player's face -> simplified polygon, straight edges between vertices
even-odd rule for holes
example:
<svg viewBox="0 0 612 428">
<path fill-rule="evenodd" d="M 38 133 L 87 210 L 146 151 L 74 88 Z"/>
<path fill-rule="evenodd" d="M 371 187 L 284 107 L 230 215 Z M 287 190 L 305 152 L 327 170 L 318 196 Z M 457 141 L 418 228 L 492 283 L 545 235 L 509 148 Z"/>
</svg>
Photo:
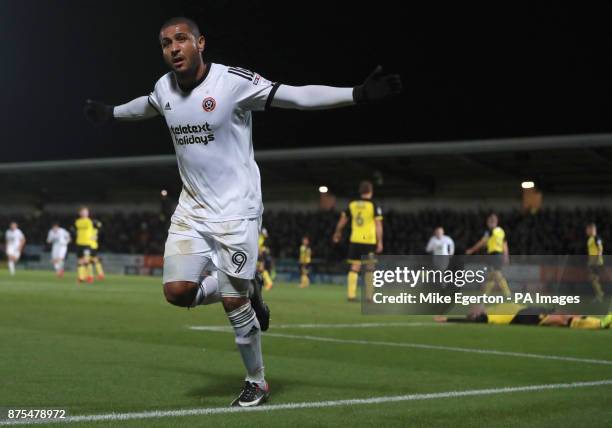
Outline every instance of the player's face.
<svg viewBox="0 0 612 428">
<path fill-rule="evenodd" d="M 436 228 L 434 232 L 434 233 L 437 238 L 441 238 L 443 236 L 444 232 L 443 228 Z"/>
<path fill-rule="evenodd" d="M 307 246 L 308 244 L 309 246 L 309 239 L 307 238 L 303 238 L 302 244 Z"/>
<path fill-rule="evenodd" d="M 81 209 L 79 212 L 80 216 L 84 218 L 84 217 L 88 217 L 89 216 L 89 212 L 88 209 Z"/>
<path fill-rule="evenodd" d="M 491 229 L 495 228 L 498 224 L 498 220 L 497 216 L 493 215 L 491 216 L 489 216 L 487 220 L 487 226 Z"/>
<path fill-rule="evenodd" d="M 188 25 L 183 23 L 180 23 L 163 28 L 160 34 L 160 40 L 162 49 L 163 57 L 167 65 L 175 72 L 180 74 L 184 74 L 196 71 L 202 60 L 201 53 L 204 49 L 204 37 L 200 36 L 196 38 L 191 32 Z"/>
<path fill-rule="evenodd" d="M 592 226 L 587 226 L 586 230 L 586 234 L 589 236 L 595 236 L 596 234 L 596 228 Z"/>
<path fill-rule="evenodd" d="M 13 222 L 10 225 L 10 229 L 12 230 L 16 230 L 17 228 L 17 223 Z"/>
</svg>

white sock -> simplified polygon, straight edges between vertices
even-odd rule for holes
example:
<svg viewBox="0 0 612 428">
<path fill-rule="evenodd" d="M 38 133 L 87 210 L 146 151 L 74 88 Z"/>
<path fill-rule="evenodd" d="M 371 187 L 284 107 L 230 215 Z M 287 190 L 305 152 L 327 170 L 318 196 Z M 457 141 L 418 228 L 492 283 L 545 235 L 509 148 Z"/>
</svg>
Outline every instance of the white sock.
<svg viewBox="0 0 612 428">
<path fill-rule="evenodd" d="M 193 303 L 190 307 L 194 307 L 200 305 L 206 305 L 221 302 L 221 296 L 218 289 L 218 282 L 216 278 L 212 276 L 206 276 L 199 285 L 197 293 Z"/>
<path fill-rule="evenodd" d="M 13 275 L 15 274 L 15 262 L 11 260 L 8 261 L 8 266 L 10 274 Z"/>
<path fill-rule="evenodd" d="M 247 372 L 245 379 L 247 381 L 255 383 L 262 387 L 266 385 L 261 346 L 261 331 L 259 323 L 250 302 L 227 314 L 235 332 L 235 340 L 237 345 Z"/>
<path fill-rule="evenodd" d="M 58 262 L 59 270 L 63 270 L 64 266 L 64 262 L 65 261 L 61 260 Z"/>
<path fill-rule="evenodd" d="M 58 262 L 56 262 L 53 264 L 55 272 L 58 272 L 60 269 L 60 263 Z"/>
</svg>

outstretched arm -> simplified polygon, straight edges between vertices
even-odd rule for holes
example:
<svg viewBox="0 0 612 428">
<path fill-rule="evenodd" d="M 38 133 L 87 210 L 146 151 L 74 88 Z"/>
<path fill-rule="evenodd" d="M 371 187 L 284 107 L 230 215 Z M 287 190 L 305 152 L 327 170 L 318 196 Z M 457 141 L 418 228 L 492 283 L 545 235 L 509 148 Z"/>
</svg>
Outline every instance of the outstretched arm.
<svg viewBox="0 0 612 428">
<path fill-rule="evenodd" d="M 473 246 L 467 250 L 466 249 L 466 254 L 470 255 L 473 254 L 478 251 L 484 246 L 485 246 L 487 242 L 487 238 L 485 237 L 483 237 Z"/>
<path fill-rule="evenodd" d="M 378 66 L 362 85 L 352 88 L 343 88 L 315 85 L 297 87 L 280 84 L 273 95 L 272 106 L 281 108 L 307 110 L 315 110 L 337 108 L 364 103 L 381 101 L 399 94 L 402 88 L 400 75 L 383 75 L 382 67 Z"/>
<path fill-rule="evenodd" d="M 128 121 L 134 121 L 148 119 L 159 115 L 158 111 L 152 104 L 147 96 L 141 96 L 127 103 L 116 106 L 108 105 L 97 101 L 87 100 L 84 111 L 86 116 L 89 121 L 95 124 L 102 124 L 113 120 Z"/>
<path fill-rule="evenodd" d="M 113 112 L 113 117 L 118 120 L 129 121 L 142 120 L 151 118 L 159 115 L 158 111 L 147 96 L 142 96 L 124 104 L 114 107 Z"/>
</svg>

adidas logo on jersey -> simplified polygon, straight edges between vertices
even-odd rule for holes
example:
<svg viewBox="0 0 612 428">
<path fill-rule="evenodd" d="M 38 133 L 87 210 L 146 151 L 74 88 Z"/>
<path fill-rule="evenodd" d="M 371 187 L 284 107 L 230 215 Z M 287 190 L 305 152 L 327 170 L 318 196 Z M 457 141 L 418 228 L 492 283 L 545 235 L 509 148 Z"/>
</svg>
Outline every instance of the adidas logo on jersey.
<svg viewBox="0 0 612 428">
<path fill-rule="evenodd" d="M 172 110 L 169 102 L 167 102 L 164 108 L 164 110 Z"/>
</svg>

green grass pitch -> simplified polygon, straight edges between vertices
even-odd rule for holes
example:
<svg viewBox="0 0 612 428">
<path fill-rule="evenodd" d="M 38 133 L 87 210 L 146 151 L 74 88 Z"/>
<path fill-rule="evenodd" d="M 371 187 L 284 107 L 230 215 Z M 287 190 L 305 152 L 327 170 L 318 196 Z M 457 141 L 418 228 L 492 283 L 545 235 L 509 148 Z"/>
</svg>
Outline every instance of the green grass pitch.
<svg viewBox="0 0 612 428">
<path fill-rule="evenodd" d="M 449 426 L 460 427 L 545 426 L 612 427 L 612 384 L 503 393 L 492 393 L 501 388 L 534 385 L 552 385 L 612 379 L 612 332 L 514 326 L 458 325 L 436 325 L 430 317 L 362 316 L 359 305 L 345 302 L 343 287 L 315 285 L 302 291 L 296 284 L 278 284 L 265 296 L 272 310 L 272 325 L 263 342 L 267 377 L 273 391 L 270 406 L 289 403 L 308 403 L 305 408 L 272 408 L 267 411 L 161 417 L 142 419 L 73 422 L 60 424 L 71 427 L 296 426 Z M 164 302 L 159 278 L 113 276 L 92 285 L 76 285 L 73 275 L 59 280 L 49 272 L 19 272 L 15 278 L 0 270 L 0 408 L 66 408 L 71 416 L 227 407 L 241 387 L 244 373 L 231 330 L 193 330 L 189 326 L 228 326 L 220 304 L 188 310 L 174 307 Z M 371 403 L 341 403 L 332 407 L 311 408 L 312 404 L 340 400 L 399 396 L 416 393 L 420 399 Z M 472 391 L 492 388 L 493 392 L 469 396 L 423 395 L 453 391 Z M 578 361 L 527 357 L 524 353 L 578 358 Z M 471 350 L 496 350 L 500 354 L 464 352 L 455 348 Z M 354 326 L 365 323 L 377 326 Z"/>
</svg>

